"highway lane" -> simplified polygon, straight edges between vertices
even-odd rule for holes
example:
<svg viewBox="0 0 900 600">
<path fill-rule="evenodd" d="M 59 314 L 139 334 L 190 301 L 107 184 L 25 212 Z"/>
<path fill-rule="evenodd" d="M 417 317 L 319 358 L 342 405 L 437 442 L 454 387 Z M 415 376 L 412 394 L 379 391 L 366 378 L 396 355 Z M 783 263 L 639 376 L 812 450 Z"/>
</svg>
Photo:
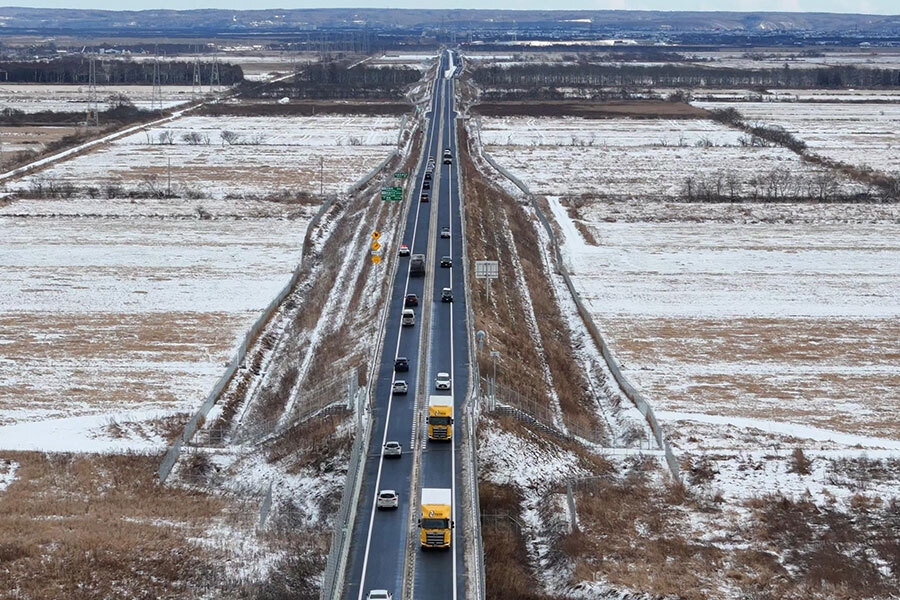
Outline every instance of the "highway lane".
<svg viewBox="0 0 900 600">
<path fill-rule="evenodd" d="M 461 522 L 462 492 L 458 483 L 461 479 L 461 462 L 457 458 L 460 451 L 459 418 L 465 398 L 469 380 L 468 347 L 468 329 L 466 321 L 466 299 L 464 291 L 465 280 L 462 265 L 462 205 L 458 187 L 458 153 L 453 105 L 454 78 L 449 78 L 444 83 L 447 101 L 444 107 L 447 133 L 444 137 L 444 147 L 451 150 L 454 159 L 450 165 L 441 164 L 440 195 L 437 228 L 450 227 L 450 239 L 438 238 L 434 263 L 434 307 L 426 352 L 430 394 L 448 394 L 434 391 L 434 376 L 440 371 L 451 372 L 455 425 L 452 443 L 425 442 L 421 471 L 421 487 L 452 488 L 454 501 L 454 520 L 457 526 L 453 532 L 452 550 L 419 551 L 416 561 L 414 587 L 416 600 L 456 600 L 465 596 Z M 440 303 L 440 292 L 442 287 L 452 287 L 454 294 L 454 303 Z M 442 256 L 449 256 L 452 261 L 452 268 L 441 268 L 439 264 Z M 423 424 L 422 435 L 428 437 Z"/>
<path fill-rule="evenodd" d="M 343 597 L 348 600 L 364 598 L 368 590 L 383 588 L 391 591 L 399 598 L 402 582 L 410 510 L 417 510 L 411 504 L 409 496 L 413 458 L 410 452 L 417 399 L 416 383 L 419 375 L 420 336 L 423 310 L 431 307 L 424 297 L 425 277 L 409 277 L 409 259 L 396 257 L 397 248 L 385 248 L 390 260 L 401 260 L 391 289 L 389 311 L 375 391 L 373 432 L 366 461 L 358 514 L 353 534 Z M 443 75 L 447 62 L 447 55 L 442 55 L 432 95 L 431 114 L 426 131 L 423 157 L 414 180 L 414 190 L 402 240 L 409 246 L 412 253 L 426 253 L 431 227 L 431 204 L 419 201 L 423 183 L 425 161 L 429 155 L 439 160 L 442 121 L 445 117 Z M 400 327 L 400 316 L 407 293 L 416 293 L 421 302 L 415 309 L 417 322 L 415 328 Z M 400 494 L 400 507 L 392 511 L 377 511 L 374 507 L 376 493 L 382 489 L 394 489 Z M 383 443 L 389 440 L 399 441 L 403 446 L 404 454 L 400 459 L 384 459 L 382 453 Z M 395 379 L 406 379 L 411 389 L 407 395 L 392 395 L 392 384 Z M 410 365 L 408 372 L 395 374 L 393 370 L 395 356 L 408 356 Z M 438 189 L 433 189 L 430 194 L 433 202 L 438 201 Z M 435 173 L 438 185 L 442 185 L 440 174 Z"/>
</svg>

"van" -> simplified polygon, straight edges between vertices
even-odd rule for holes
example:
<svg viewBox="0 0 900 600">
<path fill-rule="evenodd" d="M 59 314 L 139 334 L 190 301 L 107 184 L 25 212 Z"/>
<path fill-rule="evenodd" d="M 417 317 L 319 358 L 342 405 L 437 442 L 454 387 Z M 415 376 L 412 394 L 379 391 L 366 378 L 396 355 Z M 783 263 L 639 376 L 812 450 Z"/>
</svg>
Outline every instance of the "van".
<svg viewBox="0 0 900 600">
<path fill-rule="evenodd" d="M 402 313 L 402 326 L 415 326 L 415 312 L 411 309 L 404 309 Z"/>
</svg>

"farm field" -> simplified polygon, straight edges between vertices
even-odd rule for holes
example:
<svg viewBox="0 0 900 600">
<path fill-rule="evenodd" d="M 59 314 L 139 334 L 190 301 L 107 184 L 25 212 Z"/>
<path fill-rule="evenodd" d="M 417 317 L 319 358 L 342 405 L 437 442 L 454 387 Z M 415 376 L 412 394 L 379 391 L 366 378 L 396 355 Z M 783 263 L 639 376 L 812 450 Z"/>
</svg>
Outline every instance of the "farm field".
<svg viewBox="0 0 900 600">
<path fill-rule="evenodd" d="M 735 196 L 742 197 L 765 192 L 765 174 L 786 169 L 801 188 L 818 180 L 823 169 L 802 162 L 792 151 L 778 147 L 750 147 L 742 143 L 743 133 L 709 120 L 533 118 L 482 118 L 481 138 L 486 150 L 501 164 L 526 183 L 533 193 L 557 195 L 588 195 L 613 199 L 663 200 L 681 198 L 688 179 L 717 174 L 733 178 Z M 846 178 L 838 179 L 837 188 L 840 193 L 856 193 L 862 187 Z"/>
<path fill-rule="evenodd" d="M 892 300 L 900 295 L 900 244 L 896 235 L 897 208 L 876 209 L 868 221 L 859 206 L 847 211 L 859 220 L 830 223 L 816 220 L 822 214 L 814 206 L 805 220 L 806 206 L 767 207 L 767 222 L 745 223 L 743 208 L 732 208 L 737 222 L 705 222 L 706 206 L 682 206 L 679 214 L 667 204 L 655 204 L 657 221 L 623 221 L 623 210 L 614 204 L 594 204 L 579 210 L 582 222 L 592 234 L 597 245 L 586 244 L 559 199 L 550 198 L 557 221 L 564 224 L 566 258 L 581 293 L 632 379 L 648 394 L 666 428 L 684 442 L 694 424 L 743 426 L 779 434 L 874 447 L 900 448 L 900 426 L 894 416 L 900 407 L 900 345 L 900 307 Z M 740 439 L 711 441 L 705 434 L 703 440 L 719 447 L 740 446 Z"/>
<path fill-rule="evenodd" d="M 24 151 L 31 151 L 40 152 L 49 144 L 58 141 L 67 136 L 80 132 L 81 128 L 74 126 L 44 126 L 6 127 L 0 126 L 0 149 L 4 153 L 8 153 Z M 3 157 L 0 157 L 1 163 Z"/>
<path fill-rule="evenodd" d="M 132 449 L 159 449 L 172 434 L 172 415 L 194 411 L 223 370 L 246 329 L 288 279 L 298 261 L 307 219 L 209 219 L 102 217 L 0 217 L 5 234 L 0 255 L 0 360 L 5 374 L 0 389 L 0 448 L 69 451 L 102 451 Z"/>
<path fill-rule="evenodd" d="M 288 280 L 299 261 L 306 226 L 321 200 L 317 192 L 323 182 L 325 194 L 341 192 L 385 158 L 397 143 L 399 118 L 323 116 L 290 118 L 214 117 L 188 117 L 117 141 L 9 184 L 6 200 L 0 200 L 0 221 L 6 234 L 0 245 L 0 363 L 7 366 L 0 390 L 0 448 L 19 450 L 93 451 L 154 450 L 161 449 L 187 414 L 194 411 L 222 372 L 248 327 Z M 161 193 L 168 185 L 167 161 L 173 162 L 170 199 Z M 185 134 L 211 138 L 209 143 L 186 143 Z M 231 145 L 219 139 L 225 130 L 232 132 Z M 158 143 L 160 134 L 173 143 Z"/>
<path fill-rule="evenodd" d="M 112 185 L 153 194 L 169 187 L 182 195 L 201 198 L 213 198 L 266 196 L 284 191 L 318 193 L 321 187 L 325 194 L 337 193 L 369 171 L 388 155 L 397 142 L 400 119 L 385 117 L 341 116 L 279 117 L 275 122 L 269 117 L 208 117 L 190 116 L 121 138 L 99 150 L 53 166 L 11 185 L 12 189 L 22 191 L 45 187 L 47 183 L 85 186 L 84 173 L 91 173 L 90 186 L 101 188 Z"/>
<path fill-rule="evenodd" d="M 26 84 L 3 83 L 0 87 L 0 106 L 30 113 L 42 111 L 71 112 L 86 112 L 88 105 L 89 92 L 88 86 L 72 85 Z M 111 106 L 108 97 L 122 95 L 130 100 L 136 107 L 148 110 L 152 108 L 152 85 L 114 85 L 110 86 L 98 85 L 97 89 L 98 107 L 101 111 Z M 161 86 L 161 104 L 163 108 L 170 108 L 193 100 L 192 86 Z"/>
<path fill-rule="evenodd" d="M 736 108 L 748 121 L 781 126 L 808 144 L 812 151 L 830 158 L 858 166 L 867 166 L 878 170 L 891 172 L 900 170 L 900 130 L 896 127 L 900 117 L 900 104 L 887 103 L 867 104 L 759 102 L 721 103 L 711 102 L 696 102 L 697 106 L 704 108 Z"/>
</svg>

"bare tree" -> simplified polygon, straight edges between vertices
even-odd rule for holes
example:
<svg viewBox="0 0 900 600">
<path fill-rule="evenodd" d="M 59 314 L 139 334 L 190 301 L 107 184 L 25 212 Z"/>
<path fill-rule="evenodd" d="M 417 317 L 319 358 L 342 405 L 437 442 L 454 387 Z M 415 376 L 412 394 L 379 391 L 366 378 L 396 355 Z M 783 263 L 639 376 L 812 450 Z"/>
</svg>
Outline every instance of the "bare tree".
<svg viewBox="0 0 900 600">
<path fill-rule="evenodd" d="M 182 141 L 190 145 L 198 145 L 204 142 L 204 135 L 200 134 L 201 133 L 195 131 L 191 131 L 182 135 Z M 206 136 L 206 140 L 208 144 L 208 136 Z"/>
<path fill-rule="evenodd" d="M 158 134 L 157 140 L 159 144 L 170 144 L 168 145 L 174 144 L 175 137 L 172 131 L 168 130 L 164 130 Z"/>
<path fill-rule="evenodd" d="M 228 130 L 223 130 L 220 134 L 220 138 L 222 142 L 222 145 L 228 144 L 229 145 L 234 145 L 239 143 L 241 136 L 235 132 Z"/>
</svg>

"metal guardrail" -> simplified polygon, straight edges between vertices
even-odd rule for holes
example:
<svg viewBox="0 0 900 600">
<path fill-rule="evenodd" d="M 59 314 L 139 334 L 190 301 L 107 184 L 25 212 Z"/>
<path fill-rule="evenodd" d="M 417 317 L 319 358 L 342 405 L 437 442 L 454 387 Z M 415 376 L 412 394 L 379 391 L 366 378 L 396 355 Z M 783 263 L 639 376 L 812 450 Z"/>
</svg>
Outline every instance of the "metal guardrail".
<svg viewBox="0 0 900 600">
<path fill-rule="evenodd" d="M 469 265 L 468 254 L 465 248 L 467 237 L 462 176 L 462 169 L 457 166 L 457 185 L 460 209 L 462 213 L 461 230 L 463 245 L 462 259 L 467 328 L 469 332 L 468 346 L 470 369 L 469 388 L 462 416 L 463 420 L 463 430 L 466 434 L 464 448 L 466 464 L 462 471 L 467 480 L 462 489 L 468 489 L 470 497 L 468 504 L 470 510 L 469 521 L 471 525 L 471 549 L 475 570 L 470 576 L 474 581 L 473 589 L 469 589 L 469 597 L 473 591 L 477 600 L 484 600 L 486 596 L 484 556 L 478 477 L 477 447 L 478 443 L 477 431 L 481 412 L 480 400 L 482 387 L 477 355 L 477 342 L 475 332 L 475 320 L 472 306 L 471 287 L 468 282 L 469 274 Z M 461 154 L 457 129 L 457 155 Z"/>
<path fill-rule="evenodd" d="M 320 600 L 341 600 L 349 552 L 349 541 L 352 536 L 361 488 L 364 463 L 371 436 L 372 419 L 367 410 L 374 404 L 374 392 L 377 379 L 377 370 L 383 347 L 383 343 L 374 343 L 366 387 L 358 389 L 358 401 L 355 408 L 357 416 L 357 435 L 355 435 L 339 513 L 335 525 L 320 594 Z M 397 149 L 364 179 L 350 188 L 357 190 L 370 181 L 395 157 L 400 154 Z M 406 201 L 394 235 L 394 245 L 399 246 L 407 216 L 412 202 Z M 383 340 L 390 302 L 383 302 L 381 321 L 376 339 Z M 388 296 L 400 261 L 391 261 L 391 267 L 385 292 Z M 406 148 L 412 143 L 414 135 L 410 135 Z M 413 193 L 411 186 L 407 193 L 412 199 Z M 408 123 L 404 115 L 403 128 Z M 402 139 L 402 127 L 398 142 Z"/>
<path fill-rule="evenodd" d="M 356 419 L 355 423 L 356 433 L 352 447 L 341 503 L 335 522 L 331 545 L 326 564 L 320 596 L 322 600 L 340 598 L 347 558 L 347 553 L 355 519 L 365 460 L 370 439 L 372 419 L 366 408 L 367 393 L 365 388 L 360 388 L 357 393 L 355 404 Z"/>
<path fill-rule="evenodd" d="M 660 448 L 664 450 L 665 458 L 670 472 L 677 482 L 682 482 L 679 464 L 656 418 L 652 407 L 622 372 L 619 364 L 586 308 L 565 266 L 556 236 L 548 220 L 527 186 L 520 180 L 496 162 L 483 148 L 480 143 L 480 120 L 479 122 L 479 148 L 481 156 L 492 166 L 516 185 L 527 197 L 550 239 L 555 260 L 585 326 L 596 344 L 621 390 L 633 403 L 646 420 Z"/>
</svg>

